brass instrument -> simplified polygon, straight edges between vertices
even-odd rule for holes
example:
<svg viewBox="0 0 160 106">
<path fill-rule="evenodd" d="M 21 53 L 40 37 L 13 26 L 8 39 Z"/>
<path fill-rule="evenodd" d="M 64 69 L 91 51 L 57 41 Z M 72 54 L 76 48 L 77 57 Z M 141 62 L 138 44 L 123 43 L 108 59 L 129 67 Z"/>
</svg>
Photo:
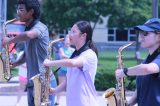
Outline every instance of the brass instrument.
<svg viewBox="0 0 160 106">
<path fill-rule="evenodd" d="M 9 49 L 8 45 L 4 45 L 6 46 L 3 46 L 2 51 L 0 54 L 0 81 L 9 81 L 10 80 L 12 76 L 11 75 L 10 62 Z M 16 21 L 15 17 L 14 19 L 6 21 L 3 25 L 2 27 L 2 31 L 3 37 L 6 37 L 7 35 L 7 27 L 6 29 L 7 24 L 11 23 L 15 21 Z"/>
<path fill-rule="evenodd" d="M 127 106 L 127 103 L 125 95 L 124 79 L 123 77 L 120 81 L 117 81 L 116 88 L 115 90 L 115 88 L 111 88 L 107 89 L 103 95 L 103 98 L 107 99 L 108 103 L 107 106 Z M 122 56 L 123 57 L 122 53 L 124 49 L 134 44 L 136 42 L 132 42 L 130 43 L 129 43 L 120 47 L 118 51 L 117 67 L 117 69 L 122 69 L 123 67 L 123 60 Z"/>
<path fill-rule="evenodd" d="M 41 78 L 41 75 L 41 74 L 36 75 L 31 78 L 33 80 L 34 86 L 34 100 L 35 106 L 50 106 L 48 105 L 52 102 L 49 101 L 49 95 L 50 81 L 51 67 L 45 67 L 45 71 L 44 75 L 42 75 L 43 78 L 44 76 L 44 79 Z M 48 52 L 47 58 L 51 60 L 52 59 L 51 56 L 52 45 L 55 43 L 59 42 L 64 40 L 64 38 L 62 38 L 60 39 L 54 40 L 49 43 Z"/>
</svg>

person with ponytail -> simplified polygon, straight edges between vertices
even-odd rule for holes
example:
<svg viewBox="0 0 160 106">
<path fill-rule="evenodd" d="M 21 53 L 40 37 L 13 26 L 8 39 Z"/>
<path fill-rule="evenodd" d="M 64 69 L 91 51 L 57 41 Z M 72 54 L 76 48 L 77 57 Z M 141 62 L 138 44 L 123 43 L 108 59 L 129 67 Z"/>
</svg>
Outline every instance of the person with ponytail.
<svg viewBox="0 0 160 106">
<path fill-rule="evenodd" d="M 51 60 L 45 59 L 45 60 L 43 64 L 46 66 L 69 67 L 67 69 L 66 79 L 57 87 L 55 88 L 50 88 L 50 93 L 51 93 L 55 94 L 66 90 L 66 106 L 99 106 L 97 102 L 97 96 L 96 92 L 95 85 L 94 86 L 96 72 L 97 68 L 98 58 L 98 53 L 97 49 L 94 45 L 92 41 L 92 34 L 93 32 L 90 24 L 86 21 L 79 21 L 75 23 L 71 29 L 70 34 L 69 32 L 69 37 L 71 44 L 75 46 L 75 50 L 71 56 L 70 59 L 55 60 Z"/>
</svg>

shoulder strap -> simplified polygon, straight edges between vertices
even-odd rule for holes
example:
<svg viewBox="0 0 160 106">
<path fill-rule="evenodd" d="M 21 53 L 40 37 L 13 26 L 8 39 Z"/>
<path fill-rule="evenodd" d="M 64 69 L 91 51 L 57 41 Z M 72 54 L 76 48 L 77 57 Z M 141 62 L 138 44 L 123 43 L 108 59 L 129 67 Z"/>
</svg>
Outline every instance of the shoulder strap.
<svg viewBox="0 0 160 106">
<path fill-rule="evenodd" d="M 37 20 L 33 20 L 31 24 L 28 26 L 26 26 L 25 31 L 27 31 L 31 29 L 39 20 L 35 19 Z"/>
<path fill-rule="evenodd" d="M 87 50 L 88 49 L 89 49 L 88 45 L 86 44 L 84 44 L 79 50 L 75 50 L 71 56 L 70 59 L 71 59 L 79 55 L 83 52 Z"/>
<path fill-rule="evenodd" d="M 160 47 L 157 49 L 156 49 L 152 55 L 148 55 L 144 63 L 151 63 L 160 53 Z M 153 77 L 158 77 L 160 74 L 160 73 L 156 73 L 151 75 L 153 75 Z"/>
<path fill-rule="evenodd" d="M 148 55 L 144 63 L 149 63 L 153 61 L 160 53 L 160 48 L 159 48 L 157 49 L 156 49 L 152 55 Z"/>
</svg>

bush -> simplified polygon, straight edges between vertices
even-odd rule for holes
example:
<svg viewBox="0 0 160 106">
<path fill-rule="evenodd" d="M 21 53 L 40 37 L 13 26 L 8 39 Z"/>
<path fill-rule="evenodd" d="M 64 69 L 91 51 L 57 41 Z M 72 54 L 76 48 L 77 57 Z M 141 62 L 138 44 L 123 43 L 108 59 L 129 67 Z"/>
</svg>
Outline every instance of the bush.
<svg viewBox="0 0 160 106">
<path fill-rule="evenodd" d="M 113 88 L 115 88 L 117 83 L 114 73 L 110 71 L 106 71 L 102 69 L 97 72 L 95 82 L 96 90 L 100 91 L 104 91 L 108 89 L 109 88 L 115 87 Z M 135 88 L 135 84 L 136 86 L 135 81 L 135 77 L 127 77 L 124 82 L 125 82 L 125 88 L 128 90 L 134 90 Z"/>
<path fill-rule="evenodd" d="M 109 72 L 102 69 L 98 71 L 96 75 L 95 84 L 97 90 L 103 91 L 109 88 L 114 87 L 115 87 L 116 82 L 115 77 L 113 73 L 109 73 Z"/>
</svg>

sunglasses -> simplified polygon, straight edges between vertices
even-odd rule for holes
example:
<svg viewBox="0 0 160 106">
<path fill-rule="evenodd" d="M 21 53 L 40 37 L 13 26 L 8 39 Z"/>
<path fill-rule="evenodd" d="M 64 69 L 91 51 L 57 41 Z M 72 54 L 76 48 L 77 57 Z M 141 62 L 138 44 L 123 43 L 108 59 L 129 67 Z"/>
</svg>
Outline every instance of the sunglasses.
<svg viewBox="0 0 160 106">
<path fill-rule="evenodd" d="M 150 34 L 148 33 L 152 33 L 151 32 L 156 34 L 160 34 L 160 32 L 158 31 L 153 31 L 149 32 L 143 31 L 139 31 L 139 35 L 148 36 Z"/>
<path fill-rule="evenodd" d="M 139 35 L 148 36 L 149 32 L 143 31 L 139 31 Z"/>
</svg>

